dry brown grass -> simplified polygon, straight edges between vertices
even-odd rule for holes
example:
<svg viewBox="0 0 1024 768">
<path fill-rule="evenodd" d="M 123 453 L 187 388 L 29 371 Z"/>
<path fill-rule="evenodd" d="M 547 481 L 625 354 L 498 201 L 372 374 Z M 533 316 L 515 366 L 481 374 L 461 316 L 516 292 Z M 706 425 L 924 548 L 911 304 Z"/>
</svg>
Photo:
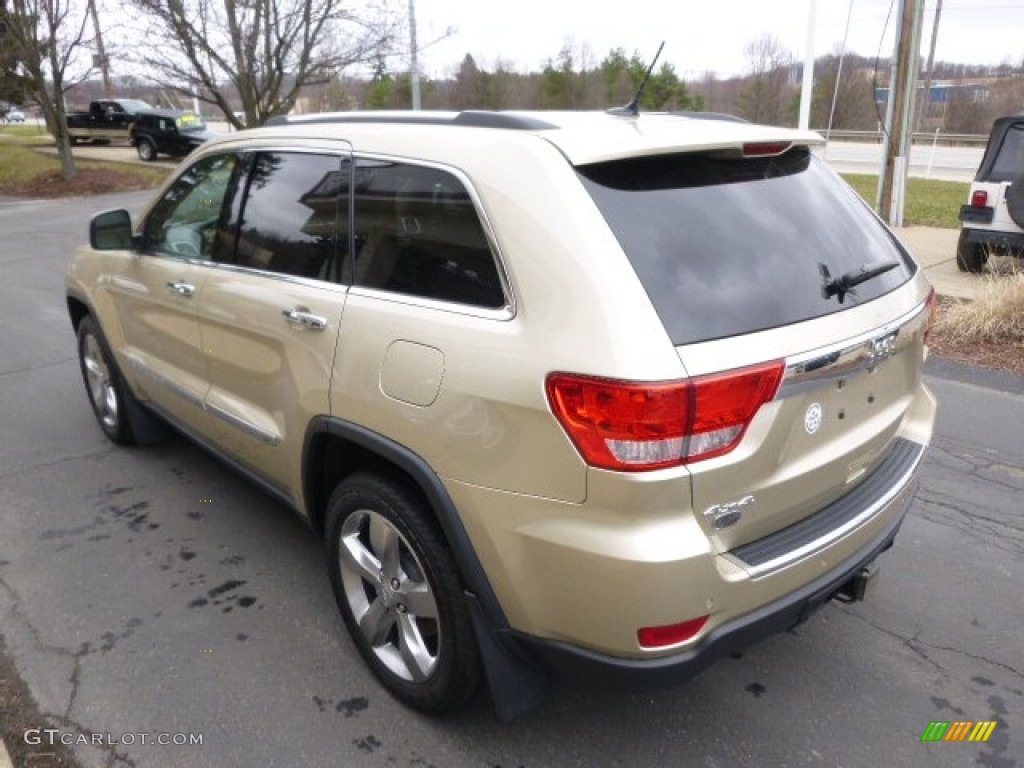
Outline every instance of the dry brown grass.
<svg viewBox="0 0 1024 768">
<path fill-rule="evenodd" d="M 1007 274 L 992 274 L 985 277 L 978 287 L 974 301 L 956 302 L 947 307 L 936 323 L 935 331 L 954 341 L 965 343 L 1004 343 L 1024 349 L 1024 271 L 1018 271 Z"/>
</svg>

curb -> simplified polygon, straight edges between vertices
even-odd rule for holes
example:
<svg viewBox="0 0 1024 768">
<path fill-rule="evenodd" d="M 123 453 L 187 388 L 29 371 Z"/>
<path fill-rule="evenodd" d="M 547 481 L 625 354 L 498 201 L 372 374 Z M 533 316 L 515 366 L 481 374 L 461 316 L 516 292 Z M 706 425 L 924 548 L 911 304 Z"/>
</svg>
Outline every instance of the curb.
<svg viewBox="0 0 1024 768">
<path fill-rule="evenodd" d="M 13 768 L 13 764 L 2 739 L 0 739 L 0 768 Z"/>
</svg>

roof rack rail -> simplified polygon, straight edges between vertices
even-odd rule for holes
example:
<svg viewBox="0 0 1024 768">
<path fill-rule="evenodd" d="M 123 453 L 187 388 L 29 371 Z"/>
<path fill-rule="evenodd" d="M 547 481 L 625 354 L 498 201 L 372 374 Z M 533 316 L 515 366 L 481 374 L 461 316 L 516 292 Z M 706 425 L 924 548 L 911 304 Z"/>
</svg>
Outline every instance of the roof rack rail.
<svg viewBox="0 0 1024 768">
<path fill-rule="evenodd" d="M 432 125 L 453 125 L 457 126 L 495 128 L 513 130 L 537 130 L 556 129 L 558 126 L 533 116 L 500 111 L 468 110 L 456 113 L 423 111 L 419 112 L 359 111 L 323 113 L 295 116 L 279 115 L 266 120 L 264 126 L 374 122 L 379 123 Z"/>
</svg>

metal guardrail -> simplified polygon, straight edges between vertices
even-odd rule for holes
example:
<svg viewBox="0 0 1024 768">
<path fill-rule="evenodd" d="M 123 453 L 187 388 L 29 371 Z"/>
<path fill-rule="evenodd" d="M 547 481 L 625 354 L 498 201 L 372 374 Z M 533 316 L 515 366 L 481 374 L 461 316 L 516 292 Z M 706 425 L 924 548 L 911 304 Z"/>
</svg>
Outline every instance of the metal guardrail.
<svg viewBox="0 0 1024 768">
<path fill-rule="evenodd" d="M 988 135 L 943 133 L 939 132 L 915 132 L 912 137 L 913 143 L 957 146 L 984 147 L 988 140 Z M 823 136 L 827 135 L 830 140 L 849 141 L 882 144 L 883 131 L 832 130 L 828 132 L 823 129 L 814 129 Z"/>
</svg>

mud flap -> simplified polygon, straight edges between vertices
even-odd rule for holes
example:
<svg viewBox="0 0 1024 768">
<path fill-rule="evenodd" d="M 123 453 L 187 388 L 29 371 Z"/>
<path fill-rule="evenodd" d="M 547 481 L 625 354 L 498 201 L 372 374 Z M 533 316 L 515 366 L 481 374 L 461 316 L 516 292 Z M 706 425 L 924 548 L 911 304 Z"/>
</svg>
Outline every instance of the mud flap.
<svg viewBox="0 0 1024 768">
<path fill-rule="evenodd" d="M 548 675 L 503 643 L 498 633 L 487 626 L 478 601 L 473 597 L 467 595 L 480 654 L 497 718 L 502 722 L 510 722 L 536 709 L 546 697 L 549 686 Z"/>
</svg>

